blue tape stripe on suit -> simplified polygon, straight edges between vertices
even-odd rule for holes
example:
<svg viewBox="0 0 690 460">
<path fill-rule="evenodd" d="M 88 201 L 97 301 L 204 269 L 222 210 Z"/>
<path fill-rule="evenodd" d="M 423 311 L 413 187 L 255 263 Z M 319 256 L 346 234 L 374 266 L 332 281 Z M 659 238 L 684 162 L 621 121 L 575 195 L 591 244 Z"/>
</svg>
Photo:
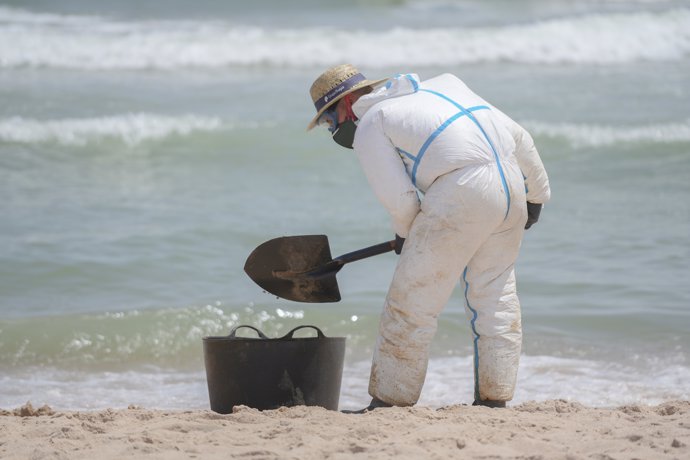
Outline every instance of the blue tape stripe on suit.
<svg viewBox="0 0 690 460">
<path fill-rule="evenodd" d="M 478 314 L 476 310 L 471 307 L 468 297 L 469 284 L 466 279 L 467 267 L 464 268 L 463 275 L 463 280 L 465 283 L 465 290 L 464 294 L 467 306 L 473 315 L 471 321 L 471 328 L 474 335 L 474 339 L 473 343 L 474 347 L 474 366 L 475 388 L 475 400 L 480 400 L 478 367 L 479 363 L 478 342 L 480 335 L 477 331 L 475 325 Z"/>
<path fill-rule="evenodd" d="M 407 157 L 413 161 L 417 162 L 417 157 L 416 157 L 410 153 L 402 149 L 398 148 L 396 148 L 399 153 Z"/>
<path fill-rule="evenodd" d="M 510 209 L 510 204 L 511 198 L 500 159 L 496 149 L 493 143 L 477 119 L 469 110 L 443 94 L 429 89 L 420 89 L 420 91 L 428 92 L 444 99 L 452 104 L 471 119 L 480 130 L 492 150 L 498 167 L 507 202 L 506 218 Z M 415 181 L 413 177 L 413 184 Z"/>
<path fill-rule="evenodd" d="M 463 116 L 471 115 L 471 112 L 479 110 L 489 110 L 489 106 L 475 106 L 460 112 L 459 112 L 447 120 L 432 133 L 430 137 L 425 142 L 421 148 L 417 156 L 414 158 L 410 156 L 414 161 L 413 169 L 411 174 L 412 182 L 416 187 L 416 176 L 419 165 L 426 151 L 435 138 L 439 135 L 451 124 L 459 118 Z M 427 90 L 421 89 L 420 91 L 429 91 Z"/>
</svg>

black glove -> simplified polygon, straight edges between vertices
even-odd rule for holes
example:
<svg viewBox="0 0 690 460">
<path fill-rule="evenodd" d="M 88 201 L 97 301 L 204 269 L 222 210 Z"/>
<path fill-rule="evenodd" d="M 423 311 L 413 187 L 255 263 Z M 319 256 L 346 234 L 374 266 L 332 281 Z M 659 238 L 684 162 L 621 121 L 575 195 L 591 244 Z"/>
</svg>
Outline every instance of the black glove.
<svg viewBox="0 0 690 460">
<path fill-rule="evenodd" d="M 400 255 L 405 241 L 405 238 L 403 238 L 396 234 L 395 237 L 395 243 L 394 250 L 397 255 Z"/>
<path fill-rule="evenodd" d="M 538 221 L 542 208 L 542 204 L 539 204 L 527 202 L 527 207 L 528 217 L 527 221 L 525 225 L 525 229 L 529 229 L 532 225 Z"/>
</svg>

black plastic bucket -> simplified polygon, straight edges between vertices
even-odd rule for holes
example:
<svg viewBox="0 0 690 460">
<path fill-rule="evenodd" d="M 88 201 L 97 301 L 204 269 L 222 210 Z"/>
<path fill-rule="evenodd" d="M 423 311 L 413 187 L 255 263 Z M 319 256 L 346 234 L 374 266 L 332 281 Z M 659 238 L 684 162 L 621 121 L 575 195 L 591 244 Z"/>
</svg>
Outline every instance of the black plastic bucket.
<svg viewBox="0 0 690 460">
<path fill-rule="evenodd" d="M 204 356 L 211 410 L 223 414 L 231 413 L 234 406 L 243 405 L 263 410 L 286 406 L 305 405 L 318 406 L 337 411 L 339 399 L 345 350 L 345 337 L 326 337 L 318 327 L 308 325 L 296 327 L 281 338 L 270 339 L 253 326 L 242 325 L 234 328 L 227 337 L 203 337 Z M 294 332 L 303 328 L 313 328 L 317 333 L 317 337 L 303 338 L 293 338 Z M 259 338 L 236 337 L 236 331 L 241 328 L 250 328 L 258 333 Z"/>
</svg>

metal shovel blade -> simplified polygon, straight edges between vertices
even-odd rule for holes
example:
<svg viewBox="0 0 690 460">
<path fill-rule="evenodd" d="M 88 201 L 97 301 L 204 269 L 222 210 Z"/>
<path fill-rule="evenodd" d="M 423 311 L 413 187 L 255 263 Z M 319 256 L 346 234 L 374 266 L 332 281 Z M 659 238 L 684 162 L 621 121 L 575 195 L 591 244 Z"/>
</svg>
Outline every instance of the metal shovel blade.
<svg viewBox="0 0 690 460">
<path fill-rule="evenodd" d="M 341 298 L 336 278 L 336 274 L 343 264 L 333 263 L 327 235 L 305 235 L 303 236 L 289 236 L 272 239 L 261 244 L 247 258 L 244 269 L 251 279 L 267 292 L 288 300 L 313 303 L 330 302 L 338 302 Z"/>
</svg>

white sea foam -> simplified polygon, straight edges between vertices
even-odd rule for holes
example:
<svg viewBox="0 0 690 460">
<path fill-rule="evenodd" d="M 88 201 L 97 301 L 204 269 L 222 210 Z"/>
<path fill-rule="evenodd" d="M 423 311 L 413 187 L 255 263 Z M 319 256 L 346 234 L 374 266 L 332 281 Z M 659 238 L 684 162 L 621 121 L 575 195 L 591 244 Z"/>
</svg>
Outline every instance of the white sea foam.
<svg viewBox="0 0 690 460">
<path fill-rule="evenodd" d="M 119 22 L 97 17 L 38 14 L 0 6 L 0 68 L 49 67 L 92 70 L 129 69 L 217 68 L 260 65 L 301 67 L 329 65 L 338 62 L 354 61 L 368 67 L 451 65 L 466 63 L 505 61 L 523 63 L 583 63 L 606 64 L 653 60 L 679 61 L 690 55 L 690 9 L 682 8 L 656 13 L 594 14 L 499 27 L 453 28 L 393 28 L 379 31 L 313 27 L 299 28 L 267 28 L 216 21 L 171 21 Z"/>
<path fill-rule="evenodd" d="M 126 407 L 134 403 L 149 408 L 172 409 L 204 409 L 209 407 L 205 371 L 159 369 L 153 366 L 137 370 L 118 372 L 86 372 L 40 366 L 0 375 L 0 408 L 17 407 L 29 401 L 36 405 L 48 404 L 55 408 L 83 410 Z M 522 356 L 514 404 L 535 400 L 562 399 L 576 401 L 590 406 L 607 407 L 631 404 L 657 404 L 669 400 L 688 400 L 690 396 L 686 382 L 690 377 L 690 369 L 681 362 L 652 362 L 638 367 L 597 361 L 540 356 Z M 435 358 L 430 361 L 426 381 L 419 404 L 434 407 L 471 403 L 473 399 L 473 378 L 472 357 Z M 339 408 L 347 409 L 360 408 L 367 405 L 370 399 L 367 392 L 370 361 L 349 364 L 344 369 Z"/>
<path fill-rule="evenodd" d="M 205 376 L 203 372 L 166 370 L 153 367 L 134 371 L 90 373 L 47 367 L 29 369 L 9 375 L 0 376 L 0 387 L 3 393 L 0 397 L 0 408 L 18 407 L 29 401 L 38 406 L 45 404 L 61 409 L 88 410 L 112 408 L 125 408 L 132 404 L 148 408 L 191 409 L 204 409 L 209 408 Z"/>
<path fill-rule="evenodd" d="M 81 118 L 50 120 L 40 120 L 17 117 L 0 119 L 0 141 L 22 143 L 57 143 L 63 145 L 79 145 L 106 140 L 118 140 L 131 146 L 145 141 L 162 139 L 172 135 L 184 136 L 196 131 L 213 131 L 222 128 L 222 121 L 217 118 L 192 115 L 170 116 L 142 113 L 120 115 L 91 118 Z"/>
<path fill-rule="evenodd" d="M 534 121 L 529 121 L 522 123 L 533 135 L 556 138 L 563 138 L 576 148 L 583 147 L 597 147 L 610 145 L 618 143 L 637 143 L 641 142 L 654 143 L 667 143 L 690 142 L 690 118 L 684 122 L 621 127 L 622 126 L 614 126 L 583 124 L 559 123 L 553 124 Z"/>
<path fill-rule="evenodd" d="M 592 406 L 613 406 L 629 404 L 656 404 L 673 399 L 687 400 L 690 396 L 686 382 L 690 375 L 690 368 L 678 362 L 653 362 L 639 368 L 627 365 L 589 360 L 543 356 L 522 356 L 518 376 L 517 390 L 512 405 L 532 400 L 566 399 Z M 419 404 L 435 407 L 473 402 L 474 383 L 472 357 L 460 357 L 438 358 L 430 360 L 426 379 Z M 370 362 L 360 362 L 345 371 L 340 404 L 343 408 L 365 407 L 370 399 L 367 392 Z"/>
</svg>

